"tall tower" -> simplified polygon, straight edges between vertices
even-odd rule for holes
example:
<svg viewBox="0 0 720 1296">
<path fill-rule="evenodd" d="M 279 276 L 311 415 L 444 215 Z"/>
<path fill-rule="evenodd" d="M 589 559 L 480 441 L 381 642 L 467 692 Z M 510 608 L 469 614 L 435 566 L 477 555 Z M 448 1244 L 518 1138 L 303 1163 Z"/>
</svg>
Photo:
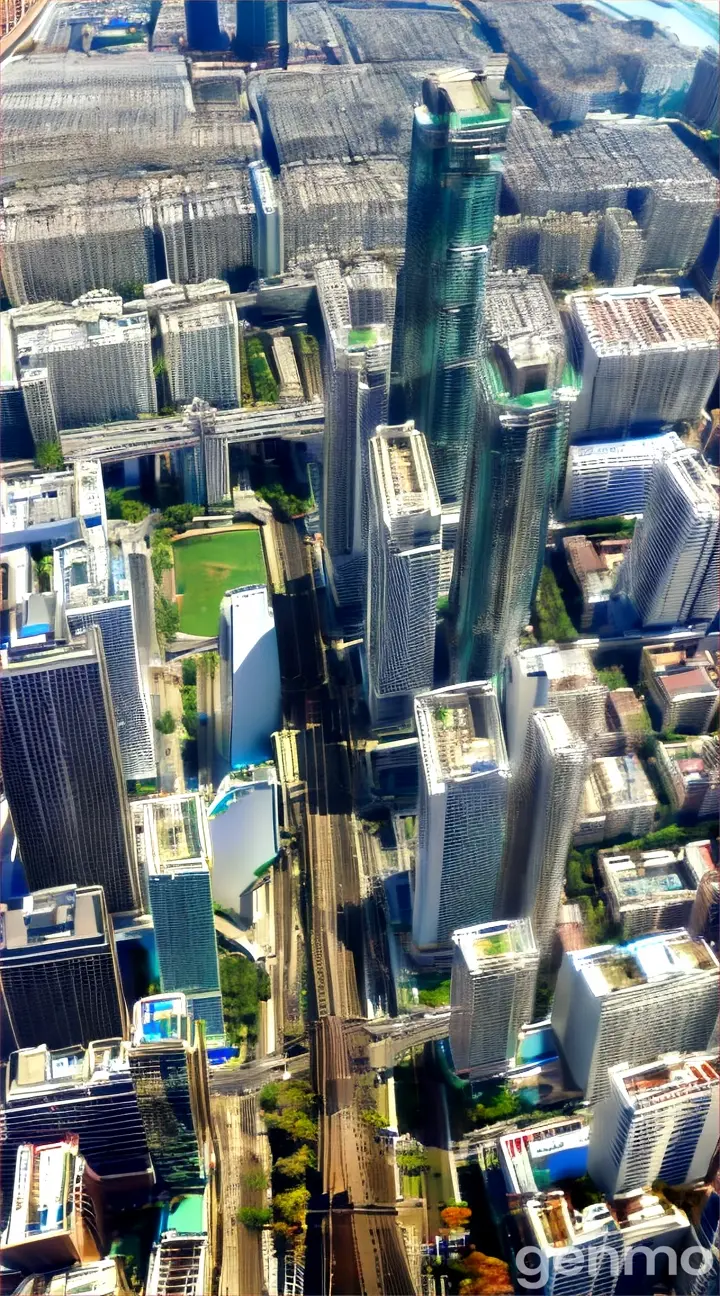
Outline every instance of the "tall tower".
<svg viewBox="0 0 720 1296">
<path fill-rule="evenodd" d="M 476 421 L 478 397 L 477 364 L 481 341 L 488 252 L 501 184 L 504 152 L 511 112 L 509 103 L 500 101 L 483 73 L 457 69 L 435 73 L 423 82 L 423 103 L 415 110 L 409 178 L 407 236 L 393 343 L 393 418 L 411 418 L 426 432 L 441 502 L 450 503 L 461 500 L 468 451 Z"/>
<path fill-rule="evenodd" d="M 653 470 L 645 511 L 638 525 L 619 578 L 620 586 L 632 601 L 644 626 L 671 626 L 689 621 L 710 621 L 717 612 L 718 600 L 720 541 L 720 510 L 717 483 L 711 468 L 691 449 L 683 449 L 656 464 Z"/>
<path fill-rule="evenodd" d="M 209 1114 L 209 1095 L 206 1052 L 203 1033 L 189 1018 L 184 994 L 143 998 L 134 1005 L 130 1055 L 130 1067 L 149 1149 L 158 1180 L 162 1186 L 172 1191 L 203 1187 L 210 1173 L 212 1148 Z"/>
<path fill-rule="evenodd" d="M 227 591 L 221 602 L 219 635 L 221 712 L 219 726 L 222 756 L 233 768 L 260 763 L 271 756 L 270 736 L 281 724 L 281 695 L 280 672 L 274 616 L 267 589 L 264 585 L 252 585 Z"/>
<path fill-rule="evenodd" d="M 67 885 L 102 886 L 110 913 L 136 910 L 140 903 L 137 870 L 131 844 L 128 803 L 122 773 L 122 765 L 101 638 L 98 629 L 90 626 L 86 634 L 71 643 L 2 654 L 0 661 L 0 720 L 2 728 L 2 774 L 27 881 L 32 890 Z"/>
<path fill-rule="evenodd" d="M 452 970 L 450 1041 L 455 1069 L 475 1077 L 503 1073 L 514 1060 L 520 1028 L 532 1019 L 538 964 L 538 954 L 529 920 L 525 918 L 515 922 L 493 922 L 460 929 L 453 933 L 453 966 Z"/>
<path fill-rule="evenodd" d="M 561 898 L 567 860 L 585 782 L 592 761 L 586 743 L 572 734 L 564 717 L 559 711 L 538 709 L 531 713 L 524 752 L 512 779 L 508 820 L 508 842 L 503 874 L 503 911 L 509 915 L 530 915 L 541 959 L 549 956 Z"/>
<path fill-rule="evenodd" d="M 342 275 L 338 261 L 326 261 L 316 266 L 315 275 L 327 339 L 325 449 L 325 482 L 322 524 L 334 598 L 339 608 L 356 608 L 358 620 L 362 621 L 365 599 L 368 513 L 368 442 L 378 426 L 387 422 L 390 368 L 391 338 L 382 292 L 376 293 L 373 310 L 368 312 L 367 291 L 351 293 L 347 279 Z M 383 282 L 383 268 L 378 266 L 376 277 L 379 287 Z"/>
<path fill-rule="evenodd" d="M 530 607 L 543 561 L 550 507 L 555 501 L 566 450 L 569 412 L 577 390 L 571 385 L 564 388 L 565 344 L 561 322 L 545 282 L 539 276 L 507 275 L 490 277 L 486 302 L 486 335 L 489 349 L 480 362 L 481 397 L 477 424 L 472 438 L 453 573 L 451 600 L 455 625 L 457 679 L 490 678 L 499 672 L 506 655 L 515 649 L 530 615 Z"/>
<path fill-rule="evenodd" d="M 54 1049 L 125 1035 L 127 1029 L 127 1016 L 121 988 L 113 932 L 101 887 L 66 887 L 34 892 L 31 896 L 0 906 L 0 981 L 18 1048 L 29 1048 L 44 1044 Z"/>
<path fill-rule="evenodd" d="M 241 383 L 237 310 L 233 302 L 221 299 L 198 301 L 159 313 L 159 323 L 172 400 L 177 404 L 187 404 L 197 397 L 218 408 L 235 408 L 241 404 Z"/>
<path fill-rule="evenodd" d="M 720 1074 L 717 1059 L 708 1054 L 670 1054 L 642 1066 L 628 1067 L 625 1063 L 611 1068 L 609 1093 L 594 1109 L 587 1168 L 594 1182 L 611 1197 L 647 1187 L 658 1179 L 673 1186 L 705 1180 L 716 1149 L 718 1124 L 720 1117 Z"/>
<path fill-rule="evenodd" d="M 419 842 L 413 909 L 413 940 L 418 947 L 448 946 L 453 931 L 464 925 L 489 922 L 496 912 L 497 893 L 505 840 L 509 771 L 496 694 L 490 682 L 482 681 L 421 694 L 414 702 L 421 761 L 418 827 Z"/>
<path fill-rule="evenodd" d="M 288 37 L 288 0 L 236 0 L 236 48 L 238 56 L 242 61 L 267 63 L 283 68 L 287 66 L 289 42 Z"/>
<path fill-rule="evenodd" d="M 441 556 L 441 508 L 424 436 L 410 423 L 395 427 L 380 426 L 370 442 L 370 489 L 371 499 L 368 555 L 367 632 L 370 708 L 374 722 L 410 719 L 414 693 L 432 687 L 436 618 Z"/>
</svg>

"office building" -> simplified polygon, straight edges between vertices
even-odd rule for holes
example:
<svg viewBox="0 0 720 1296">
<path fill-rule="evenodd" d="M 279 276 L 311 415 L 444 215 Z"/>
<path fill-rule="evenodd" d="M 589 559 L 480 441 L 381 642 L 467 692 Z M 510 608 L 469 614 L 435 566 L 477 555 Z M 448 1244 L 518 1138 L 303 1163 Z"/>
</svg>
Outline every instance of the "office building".
<svg viewBox="0 0 720 1296">
<path fill-rule="evenodd" d="M 156 775 L 155 751 L 146 683 L 140 668 L 131 588 L 122 554 L 117 547 L 109 550 L 101 523 L 88 528 L 81 522 L 81 539 L 56 547 L 54 554 L 54 585 L 63 606 L 71 637 L 84 636 L 93 625 L 100 630 L 125 780 L 154 779 Z"/>
<path fill-rule="evenodd" d="M 704 861 L 697 861 L 695 851 L 686 856 L 684 849 L 675 852 L 665 849 L 626 852 L 619 848 L 614 851 L 600 851 L 597 858 L 611 914 L 626 940 L 657 931 L 689 926 L 698 884 L 705 871 Z"/>
<path fill-rule="evenodd" d="M 500 1136 L 496 1144 L 499 1161 L 507 1193 L 528 1196 L 553 1188 L 561 1179 L 580 1178 L 586 1173 L 590 1131 L 586 1119 L 581 1117 L 557 1117 L 547 1123 L 525 1126 L 522 1131 L 515 1129 Z"/>
<path fill-rule="evenodd" d="M 609 626 L 611 619 L 611 600 L 615 590 L 619 571 L 630 545 L 628 538 L 598 540 L 578 534 L 563 537 L 562 542 L 567 568 L 579 590 L 582 601 L 582 610 L 580 616 L 580 630 L 600 630 Z"/>
<path fill-rule="evenodd" d="M 514 770 L 523 755 L 530 716 L 535 708 L 552 707 L 563 715 L 571 732 L 585 741 L 592 750 L 606 730 L 607 687 L 599 680 L 587 648 L 571 646 L 565 647 L 544 646 L 521 651 L 508 658 L 506 670 L 505 697 L 505 722 L 510 760 Z"/>
<path fill-rule="evenodd" d="M 654 708 L 659 721 L 657 726 L 661 731 L 700 734 L 708 732 L 713 726 L 718 706 L 717 672 L 711 652 L 698 652 L 691 659 L 683 647 L 676 648 L 671 643 L 663 645 L 650 645 L 643 648 L 641 663 L 641 676 L 650 701 Z"/>
<path fill-rule="evenodd" d="M 15 1154 L 18 1146 L 31 1140 L 51 1142 L 70 1130 L 78 1136 L 80 1152 L 93 1172 L 112 1187 L 131 1188 L 153 1183 L 153 1173 L 134 1086 L 131 1081 L 127 1042 L 117 1038 L 92 1041 L 86 1049 L 77 1045 L 55 1050 L 43 1044 L 10 1054 L 3 1097 L 5 1116 L 5 1144 L 0 1166 L 1 1185 L 5 1201 L 10 1201 Z"/>
<path fill-rule="evenodd" d="M 670 423 L 682 419 L 693 421 L 701 414 L 718 374 L 718 319 L 708 304 L 696 293 L 682 294 L 678 288 L 658 288 L 637 286 L 570 294 L 572 324 L 582 352 L 582 388 L 571 415 L 571 439 L 594 437 L 605 432 L 617 438 L 632 428 Z"/>
<path fill-rule="evenodd" d="M 418 816 L 418 844 L 413 911 L 413 941 L 418 947 L 448 946 L 453 931 L 464 925 L 489 922 L 495 915 L 506 832 L 509 770 L 496 694 L 491 683 L 484 681 L 424 693 L 414 700 L 421 764 Z"/>
<path fill-rule="evenodd" d="M 709 623 L 716 616 L 718 603 L 720 540 L 720 506 L 717 480 L 713 471 L 693 450 L 684 449 L 655 465 L 644 515 L 637 526 L 618 584 L 631 600 L 643 626 L 681 626 L 689 622 Z"/>
<path fill-rule="evenodd" d="M 131 1296 L 132 1290 L 127 1282 L 122 1258 L 115 1256 L 109 1256 L 94 1262 L 74 1266 L 62 1271 L 35 1273 L 27 1277 L 17 1288 L 13 1296 Z"/>
<path fill-rule="evenodd" d="M 626 514 L 641 514 L 645 508 L 653 469 L 656 463 L 682 448 L 682 443 L 675 432 L 666 432 L 647 437 L 635 437 L 620 441 L 607 441 L 596 443 L 576 443 L 569 448 L 563 495 L 559 510 L 563 519 L 568 521 Z"/>
<path fill-rule="evenodd" d="M 720 927 L 720 869 L 718 865 L 717 843 L 707 841 L 688 843 L 685 847 L 685 857 L 697 880 L 697 889 L 687 928 L 693 938 L 714 941 L 716 932 Z"/>
<path fill-rule="evenodd" d="M 101 886 L 80 888 L 71 885 L 33 893 L 0 906 L 2 941 L 0 948 L 0 980 L 15 1040 L 19 1049 L 32 1048 L 44 1043 L 53 1050 L 126 1034 L 127 1016 L 121 985 L 113 932 Z"/>
<path fill-rule="evenodd" d="M 266 585 L 251 585 L 227 591 L 221 602 L 219 639 L 221 708 L 220 727 L 222 756 L 233 769 L 267 760 L 271 753 L 270 734 L 280 727 L 281 717 L 280 670 L 274 616 Z"/>
<path fill-rule="evenodd" d="M 187 405 L 197 396 L 217 408 L 237 408 L 241 403 L 241 382 L 238 319 L 234 302 L 220 297 L 215 300 L 203 300 L 160 311 L 158 319 L 171 397 L 175 405 Z M 226 294 L 230 289 L 223 284 Z"/>
<path fill-rule="evenodd" d="M 218 0 L 185 0 L 184 4 L 187 39 L 187 48 L 192 51 L 203 53 L 214 53 L 227 48 L 227 38 L 223 38 L 219 24 L 219 9 Z"/>
<path fill-rule="evenodd" d="M 409 179 L 407 232 L 393 343 L 393 418 L 412 419 L 426 432 L 438 490 L 443 504 L 461 500 L 468 453 L 478 416 L 477 364 L 480 351 L 488 255 L 501 184 L 505 144 L 512 110 L 482 73 L 453 68 L 433 75 L 423 82 L 423 101 L 414 114 Z"/>
<path fill-rule="evenodd" d="M 690 738 L 685 742 L 668 743 L 658 742 L 656 752 L 657 769 L 673 810 L 683 816 L 685 821 L 717 817 L 718 795 L 720 787 L 720 756 L 717 737 L 704 736 L 697 738 Z"/>
<path fill-rule="evenodd" d="M 249 162 L 248 172 L 256 216 L 256 244 L 254 258 L 259 278 L 266 279 L 282 275 L 285 262 L 283 209 L 272 172 L 263 161 Z"/>
<path fill-rule="evenodd" d="M 512 922 L 491 922 L 457 930 L 452 934 L 453 952 L 451 1003 L 450 1041 L 455 1069 L 472 1077 L 495 1075 L 506 1071 L 514 1061 L 520 1028 L 532 1018 L 539 958 L 530 921 L 525 918 Z"/>
<path fill-rule="evenodd" d="M 574 837 L 574 845 L 581 846 L 614 840 L 623 835 L 636 839 L 644 836 L 652 830 L 659 804 L 637 753 L 631 752 L 621 756 L 595 758 L 586 779 L 579 805 Z"/>
<path fill-rule="evenodd" d="M 189 1016 L 205 1021 L 207 1036 L 222 1036 L 224 1030 L 210 873 L 211 853 L 208 826 L 204 802 L 197 793 L 136 801 L 131 805 L 137 855 L 152 916 L 162 993 L 182 992 L 186 995 Z"/>
<path fill-rule="evenodd" d="M 287 66 L 289 45 L 288 30 L 288 0 L 236 0 L 236 51 L 240 60 L 283 68 Z"/>
<path fill-rule="evenodd" d="M 563 1190 L 556 1189 L 524 1203 L 517 1217 L 520 1247 L 532 1247 L 529 1267 L 532 1271 L 533 1290 L 541 1296 L 613 1296 L 624 1251 L 623 1240 L 617 1220 L 605 1203 L 598 1203 L 585 1207 L 582 1212 L 575 1213 Z"/>
<path fill-rule="evenodd" d="M 594 1182 L 610 1197 L 651 1186 L 658 1180 L 671 1185 L 684 1185 L 705 1179 L 716 1149 L 720 1116 L 720 1071 L 716 1057 L 703 1053 L 684 1055 L 673 1053 L 641 1066 L 628 1066 L 625 1062 L 610 1068 L 608 1093 L 593 1113 L 587 1171 Z"/>
<path fill-rule="evenodd" d="M 0 523 L 4 550 L 41 542 L 53 546 L 80 535 L 80 522 L 84 520 L 89 527 L 99 522 L 105 528 L 107 521 L 101 464 L 96 460 L 76 460 L 71 469 L 54 472 L 37 472 L 26 478 L 3 479 L 0 483 Z"/>
<path fill-rule="evenodd" d="M 60 444 L 56 414 L 48 367 L 32 367 L 23 371 L 20 380 L 20 387 L 27 421 L 35 449 L 39 451 L 40 447 Z"/>
<path fill-rule="evenodd" d="M 1 1238 L 3 1265 L 25 1273 L 100 1260 L 103 1246 L 102 1204 L 95 1179 L 78 1151 L 78 1140 L 72 1133 L 51 1144 L 22 1144 L 17 1151 L 14 1183 L 8 1221 Z"/>
<path fill-rule="evenodd" d="M 123 419 L 133 419 L 143 414 L 156 412 L 157 404 L 152 362 L 150 327 L 146 311 L 124 315 L 121 297 L 99 290 L 83 294 L 71 307 L 52 301 L 21 307 L 11 313 L 21 384 L 26 371 L 45 370 L 57 428 L 65 429 Z"/>
<path fill-rule="evenodd" d="M 441 509 L 425 438 L 410 422 L 396 427 L 379 427 L 369 444 L 371 504 L 369 522 L 367 608 L 367 654 L 370 713 L 374 724 L 403 722 L 411 719 L 414 694 L 432 687 L 435 644 L 435 631 L 441 560 Z"/>
<path fill-rule="evenodd" d="M 136 866 L 132 852 L 128 807 L 107 672 L 99 632 L 93 626 L 84 637 L 64 646 L 52 644 L 22 652 L 4 652 L 0 672 L 0 709 L 2 721 L 2 774 L 28 884 L 32 890 L 75 883 L 81 886 L 102 886 L 110 913 L 137 909 L 140 901 Z"/>
<path fill-rule="evenodd" d="M 702 1250 L 701 1262 L 694 1266 L 694 1272 L 689 1275 L 683 1274 L 679 1281 L 679 1290 L 686 1296 L 714 1296 L 720 1285 L 720 1194 L 716 1186 L 708 1194 L 696 1231 L 697 1240 Z"/>
<path fill-rule="evenodd" d="M 272 763 L 232 773 L 221 781 L 214 800 L 208 809 L 208 822 L 212 853 L 212 886 L 214 899 L 225 908 L 240 912 L 242 894 L 256 881 L 258 872 L 277 857 L 280 845 L 278 802 L 278 777 Z"/>
<path fill-rule="evenodd" d="M 718 982 L 720 968 L 716 957 L 706 943 L 691 940 L 684 929 L 648 936 L 624 946 L 608 945 L 564 954 L 552 1007 L 552 1027 L 573 1079 L 592 1104 L 609 1091 L 608 1069 L 623 1061 L 629 1066 L 638 1066 L 667 1051 L 694 1052 L 707 1049 L 717 1018 Z"/>
<path fill-rule="evenodd" d="M 549 708 L 533 710 L 528 727 L 525 751 L 511 785 L 508 818 L 508 841 L 503 870 L 503 912 L 512 916 L 529 915 L 540 956 L 544 960 L 550 953 L 562 894 L 567 859 L 585 781 L 591 760 L 587 745 L 571 732 L 560 711 Z"/>
<path fill-rule="evenodd" d="M 358 621 L 362 621 L 365 600 L 369 491 L 368 443 L 378 425 L 387 423 L 391 348 L 391 331 L 381 293 L 376 298 L 376 312 L 381 317 L 368 323 L 363 299 L 352 293 L 337 261 L 325 261 L 315 266 L 315 277 L 326 335 L 324 466 L 325 480 L 333 486 L 323 492 L 322 529 L 334 600 L 340 608 L 355 608 Z M 378 267 L 377 284 L 383 284 L 382 270 Z"/>
<path fill-rule="evenodd" d="M 134 1005 L 130 1050 L 130 1067 L 149 1149 L 158 1183 L 171 1192 L 203 1187 L 210 1173 L 213 1154 L 209 1115 L 209 1092 L 204 1034 L 200 1026 L 190 1020 L 184 994 L 143 998 Z"/>
<path fill-rule="evenodd" d="M 543 563 L 550 510 L 557 494 L 566 447 L 569 410 L 577 392 L 565 370 L 565 343 L 562 325 L 546 284 L 540 277 L 510 274 L 489 279 L 485 309 L 485 336 L 488 349 L 480 364 L 481 394 L 477 424 L 469 446 L 467 485 L 463 498 L 450 599 L 454 626 L 456 679 L 493 678 L 501 668 L 508 653 L 514 651 L 529 620 L 532 600 Z"/>
</svg>

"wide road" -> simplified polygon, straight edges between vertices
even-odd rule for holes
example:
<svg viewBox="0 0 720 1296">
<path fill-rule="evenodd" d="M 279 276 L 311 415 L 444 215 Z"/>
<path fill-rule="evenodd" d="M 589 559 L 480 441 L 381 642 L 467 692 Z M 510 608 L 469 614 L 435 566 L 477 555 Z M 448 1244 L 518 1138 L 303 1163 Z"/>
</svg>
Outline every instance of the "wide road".
<svg viewBox="0 0 720 1296">
<path fill-rule="evenodd" d="M 292 1057 L 274 1056 L 240 1065 L 231 1062 L 218 1067 L 210 1067 L 210 1094 L 241 1094 L 258 1090 L 271 1081 L 281 1078 L 286 1069 L 292 1076 L 308 1074 L 310 1067 L 310 1054 L 305 1052 Z"/>
</svg>

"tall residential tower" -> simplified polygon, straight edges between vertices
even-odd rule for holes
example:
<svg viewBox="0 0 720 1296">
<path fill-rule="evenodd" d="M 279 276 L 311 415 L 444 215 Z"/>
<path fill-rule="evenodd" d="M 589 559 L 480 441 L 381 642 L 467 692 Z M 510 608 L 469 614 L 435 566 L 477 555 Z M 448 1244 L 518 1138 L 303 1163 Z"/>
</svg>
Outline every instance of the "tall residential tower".
<svg viewBox="0 0 720 1296">
<path fill-rule="evenodd" d="M 538 964 L 538 953 L 529 919 L 514 922 L 494 922 L 461 929 L 453 933 L 450 1042 L 456 1070 L 478 1076 L 503 1073 L 514 1060 L 520 1028 L 532 1019 Z"/>
</svg>

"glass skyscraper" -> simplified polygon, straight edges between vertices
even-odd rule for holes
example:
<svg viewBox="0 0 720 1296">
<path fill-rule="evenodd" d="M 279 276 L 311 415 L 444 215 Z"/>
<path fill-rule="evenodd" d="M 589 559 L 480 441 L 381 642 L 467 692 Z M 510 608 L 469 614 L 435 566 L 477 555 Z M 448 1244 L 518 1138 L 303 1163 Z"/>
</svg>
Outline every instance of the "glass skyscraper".
<svg viewBox="0 0 720 1296">
<path fill-rule="evenodd" d="M 509 104 L 496 99 L 482 73 L 455 69 L 434 74 L 423 83 L 423 103 L 415 111 L 409 179 L 407 235 L 404 266 L 399 285 L 392 360 L 393 390 L 391 417 L 394 423 L 411 417 L 427 436 L 439 494 L 443 503 L 461 500 L 468 450 L 476 421 L 478 398 L 477 368 L 481 342 L 488 252 L 501 184 L 505 144 L 511 113 Z"/>
</svg>

